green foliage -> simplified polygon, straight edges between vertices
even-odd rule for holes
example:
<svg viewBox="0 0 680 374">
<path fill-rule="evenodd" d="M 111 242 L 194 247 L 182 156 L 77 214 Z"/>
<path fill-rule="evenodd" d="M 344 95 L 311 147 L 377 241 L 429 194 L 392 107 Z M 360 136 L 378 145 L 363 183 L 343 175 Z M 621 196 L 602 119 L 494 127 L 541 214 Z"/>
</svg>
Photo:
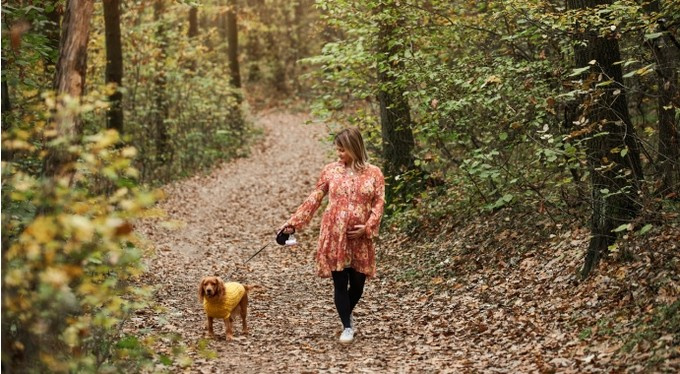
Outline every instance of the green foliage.
<svg viewBox="0 0 680 374">
<path fill-rule="evenodd" d="M 420 182 L 429 187 L 419 193 L 402 195 L 400 201 L 390 201 L 394 214 L 389 218 L 413 228 L 414 223 L 505 208 L 537 210 L 553 218 L 568 215 L 584 220 L 587 214 L 589 172 L 586 161 L 586 145 L 589 140 L 603 135 L 578 118 L 571 118 L 576 98 L 586 93 L 592 96 L 591 106 L 603 105 L 598 98 L 613 85 L 596 62 L 584 67 L 572 67 L 575 25 L 591 28 L 593 32 L 609 37 L 621 38 L 624 71 L 631 107 L 635 127 L 649 127 L 657 109 L 656 102 L 648 93 L 656 91 L 655 64 L 640 62 L 654 59 L 645 41 L 662 37 L 659 20 L 663 18 L 668 26 L 677 16 L 677 6 L 663 1 L 661 11 L 655 12 L 634 1 L 616 1 L 612 6 L 599 6 L 595 12 L 566 11 L 563 4 L 556 2 L 517 0 L 479 4 L 462 1 L 401 2 L 383 1 L 356 2 L 318 0 L 327 27 L 337 30 L 335 40 L 325 45 L 320 55 L 304 61 L 318 68 L 311 77 L 316 83 L 315 114 L 338 123 L 356 125 L 371 134 L 380 134 L 376 73 L 379 51 L 377 22 L 394 22 L 399 25 L 388 45 L 399 43 L 405 47 L 403 54 L 392 57 L 391 65 L 404 65 L 403 69 L 393 70 L 409 101 L 412 119 L 411 127 L 416 138 L 416 164 L 422 172 Z M 640 131 L 642 144 L 656 144 L 658 133 Z M 381 137 L 369 138 L 371 150 L 380 155 Z M 629 149 L 620 147 L 611 151 L 625 157 Z M 415 181 L 405 175 L 401 183 L 409 184 Z M 652 166 L 648 159 L 644 165 L 648 170 Z M 584 73 L 590 74 L 587 81 L 582 79 Z"/>
<path fill-rule="evenodd" d="M 534 205 L 553 197 L 534 194 L 525 186 L 545 184 L 544 167 L 554 169 L 560 166 L 561 143 L 541 138 L 546 127 L 554 134 L 559 126 L 554 107 L 555 103 L 553 87 L 558 85 L 551 62 L 537 57 L 529 61 L 510 54 L 517 45 L 516 37 L 500 42 L 495 36 L 507 30 L 494 30 L 499 23 L 497 13 L 465 13 L 465 3 L 458 14 L 447 2 L 434 2 L 429 10 L 414 2 L 401 3 L 396 12 L 380 11 L 376 1 L 362 6 L 344 2 L 319 2 L 328 16 L 327 22 L 344 30 L 345 38 L 325 46 L 322 55 L 306 61 L 318 66 L 318 88 L 324 93 L 317 102 L 317 114 L 363 127 L 370 132 L 378 125 L 374 98 L 378 88 L 374 77 L 377 49 L 375 45 L 378 21 L 393 18 L 400 24 L 394 39 L 387 43 L 402 43 L 407 46 L 403 56 L 397 56 L 404 68 L 397 73 L 412 108 L 413 128 L 418 147 L 416 164 L 424 173 L 425 183 L 434 187 L 418 196 L 414 217 L 436 217 L 472 209 L 497 209 L 509 204 L 527 202 Z M 487 30 L 472 28 L 472 24 L 494 25 Z M 371 147 L 380 150 L 379 137 Z M 413 202 L 409 196 L 404 202 Z"/>
<path fill-rule="evenodd" d="M 239 44 L 243 61 L 241 65 L 246 86 L 253 95 L 263 96 L 252 99 L 288 98 L 292 92 L 303 96 L 306 90 L 305 83 L 299 77 L 308 70 L 308 66 L 299 64 L 299 59 L 318 53 L 324 40 L 329 37 L 328 33 L 318 21 L 318 12 L 313 5 L 315 0 L 267 0 L 240 2 L 239 7 L 240 37 Z M 219 1 L 217 7 L 222 5 Z"/>
<path fill-rule="evenodd" d="M 134 285 L 134 279 L 143 272 L 142 254 L 132 233 L 134 220 L 145 214 L 157 199 L 157 194 L 134 185 L 138 172 L 132 165 L 136 150 L 130 147 L 117 147 L 119 135 L 111 130 L 84 137 L 82 141 L 69 146 L 67 151 L 75 157 L 73 174 L 46 177 L 36 172 L 36 165 L 41 165 L 46 154 L 41 145 L 41 139 L 53 138 L 47 146 L 62 146 L 64 139 L 53 136 L 53 121 L 49 113 L 54 113 L 56 118 L 68 110 L 83 114 L 95 110 L 103 97 L 86 97 L 81 104 L 70 108 L 56 107 L 57 100 L 46 93 L 44 103 L 31 108 L 35 114 L 3 133 L 3 151 L 8 156 L 2 165 L 2 257 L 3 366 L 31 372 L 94 371 L 117 360 L 115 351 L 133 348 L 142 354 L 139 359 L 152 357 L 141 346 L 131 347 L 130 338 L 124 338 L 117 343 L 119 326 L 129 314 L 146 305 L 151 290 Z M 145 362 L 121 360 L 120 364 L 135 367 Z"/>
<path fill-rule="evenodd" d="M 54 44 L 58 44 L 58 40 L 50 40 L 49 33 L 59 29 L 57 24 L 49 18 L 49 14 L 59 3 L 54 1 L 34 1 L 29 4 L 11 1 L 3 3 L 2 15 L 3 21 L 9 32 L 2 31 L 3 80 L 13 87 L 18 87 L 36 89 L 51 81 L 51 77 L 43 74 L 35 74 L 35 68 L 47 68 L 45 62 L 50 61 L 55 62 L 58 54 Z M 9 65 L 14 69 L 8 69 Z"/>
<path fill-rule="evenodd" d="M 121 22 L 125 70 L 123 87 L 104 86 L 105 53 L 104 26 L 101 3 L 96 3 L 88 51 L 87 96 L 79 99 L 50 95 L 58 50 L 58 28 L 52 11 L 61 3 L 38 1 L 27 5 L 14 2 L 3 3 L 3 21 L 9 32 L 3 32 L 3 83 L 7 83 L 12 110 L 3 109 L 2 222 L 3 368 L 32 372 L 87 372 L 131 370 L 148 370 L 153 363 L 187 365 L 191 360 L 181 351 L 160 357 L 150 349 L 155 337 L 125 335 L 121 330 L 126 319 L 133 311 L 148 306 L 151 290 L 136 286 L 136 279 L 144 271 L 141 248 L 132 231 L 135 220 L 148 214 L 158 195 L 141 187 L 137 183 L 155 184 L 194 173 L 226 158 L 238 156 L 251 133 L 241 114 L 241 93 L 229 86 L 224 51 L 226 43 L 214 27 L 192 41 L 185 35 L 187 5 L 174 3 L 155 19 L 152 7 L 141 1 L 124 3 Z M 108 96 L 118 90 L 123 92 L 124 134 L 104 130 Z M 53 178 L 43 175 L 45 157 L 55 150 L 73 155 L 73 167 Z M 83 118 L 83 134 L 73 139 L 58 138 L 55 126 L 67 114 Z M 160 149 L 161 126 L 168 142 Z"/>
<path fill-rule="evenodd" d="M 124 114 L 124 141 L 140 151 L 134 162 L 141 172 L 141 181 L 155 183 L 188 176 L 200 170 L 204 170 L 221 160 L 240 156 L 250 133 L 240 107 L 241 93 L 229 85 L 226 51 L 226 43 L 215 28 L 207 29 L 197 38 L 188 38 L 187 33 L 188 24 L 186 20 L 189 7 L 183 4 L 166 3 L 167 9 L 156 19 L 153 8 L 140 1 L 128 4 L 121 18 L 121 24 L 125 70 L 122 87 Z M 103 21 L 100 7 L 97 7 L 91 40 L 90 73 L 94 85 L 103 84 L 105 55 Z M 91 131 L 97 131 L 104 118 L 91 118 L 90 125 Z"/>
<path fill-rule="evenodd" d="M 153 7 L 142 1 L 124 3 L 122 8 L 121 23 L 124 59 L 123 87 L 103 87 L 106 58 L 102 3 L 95 3 L 95 14 L 91 26 L 88 57 L 87 90 L 113 93 L 115 88 L 123 93 L 124 123 L 123 143 L 134 146 L 139 151 L 134 162 L 140 173 L 140 181 L 146 183 L 158 183 L 184 176 L 209 167 L 219 161 L 243 155 L 242 147 L 251 135 L 241 110 L 241 93 L 234 90 L 228 83 L 228 70 L 225 55 L 226 42 L 215 28 L 205 29 L 203 35 L 193 41 L 186 35 L 188 4 L 169 4 L 159 20 L 154 20 Z M 3 81 L 8 83 L 12 112 L 3 114 L 3 121 L 9 128 L 26 114 L 30 105 L 38 104 L 42 90 L 51 90 L 58 45 L 58 28 L 48 13 L 57 5 L 53 2 L 33 2 L 30 6 L 11 2 L 3 5 L 3 17 L 13 32 L 3 33 Z M 105 112 L 84 113 L 84 133 L 97 134 L 105 125 Z M 158 141 L 163 131 L 168 140 L 166 145 Z M 56 29 L 57 40 L 51 33 Z"/>
</svg>

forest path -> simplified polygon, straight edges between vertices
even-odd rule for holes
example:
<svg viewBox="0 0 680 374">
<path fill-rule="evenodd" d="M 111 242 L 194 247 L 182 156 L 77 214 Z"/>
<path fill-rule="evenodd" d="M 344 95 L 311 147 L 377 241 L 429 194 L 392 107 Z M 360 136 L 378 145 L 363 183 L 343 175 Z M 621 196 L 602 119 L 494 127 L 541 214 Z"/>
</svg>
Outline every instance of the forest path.
<svg viewBox="0 0 680 374">
<path fill-rule="evenodd" d="M 381 280 L 368 281 L 363 299 L 355 313 L 358 332 L 354 343 L 346 347 L 337 343 L 341 325 L 333 304 L 332 281 L 315 276 L 313 259 L 319 216 L 318 212 L 312 226 L 297 235 L 299 245 L 292 249 L 272 244 L 244 266 L 243 262 L 274 237 L 274 233 L 311 191 L 323 165 L 333 159 L 332 145 L 325 141 L 327 130 L 323 124 L 306 124 L 307 115 L 270 112 L 258 115 L 255 123 L 264 133 L 262 141 L 255 146 L 250 156 L 223 165 L 209 175 L 199 176 L 164 187 L 167 197 L 158 206 L 167 213 L 166 221 L 176 223 L 180 228 L 167 228 L 159 223 L 143 225 L 142 232 L 154 244 L 156 256 L 149 260 L 150 274 L 145 282 L 158 286 L 157 300 L 168 310 L 162 316 L 144 315 L 136 321 L 141 325 L 180 334 L 193 361 L 188 371 L 205 373 L 248 372 L 340 372 L 410 371 L 408 367 L 433 368 L 426 363 L 411 356 L 415 346 L 407 343 L 417 338 L 406 327 L 409 316 L 399 312 L 400 304 L 395 295 L 379 291 Z M 235 324 L 235 341 L 225 342 L 222 321 L 216 323 L 217 340 L 210 340 L 206 350 L 199 348 L 206 334 L 203 328 L 205 316 L 197 297 L 198 285 L 202 276 L 219 275 L 224 279 L 259 285 L 250 298 L 248 322 L 251 332 L 247 337 L 241 337 L 240 324 Z M 445 360 L 452 352 L 443 352 L 432 360 Z M 217 358 L 210 358 L 208 350 L 217 351 Z"/>
<path fill-rule="evenodd" d="M 306 115 L 274 111 L 259 114 L 255 121 L 264 135 L 249 157 L 227 162 L 208 175 L 198 176 L 164 187 L 167 197 L 158 206 L 168 214 L 164 221 L 177 223 L 179 227 L 171 228 L 158 221 L 144 223 L 139 231 L 154 245 L 156 255 L 148 259 L 149 272 L 143 283 L 158 286 L 157 299 L 166 311 L 140 313 L 131 320 L 131 328 L 178 334 L 187 348 L 185 360 L 176 360 L 171 372 L 223 373 L 236 372 L 258 373 L 375 372 L 514 372 L 519 367 L 536 371 L 539 367 L 534 354 L 536 331 L 529 331 L 523 322 L 508 323 L 514 317 L 495 310 L 495 305 L 481 302 L 473 293 L 463 292 L 457 295 L 433 294 L 381 276 L 378 262 L 378 277 L 367 282 L 364 296 L 355 311 L 357 334 L 354 343 L 345 347 L 338 342 L 341 324 L 334 308 L 332 282 L 315 276 L 313 259 L 318 229 L 319 211 L 311 227 L 296 235 L 300 244 L 292 249 L 272 244 L 246 265 L 244 261 L 274 237 L 274 233 L 310 192 L 323 165 L 333 159 L 333 148 L 325 139 L 327 128 L 322 124 L 305 125 Z M 262 286 L 251 294 L 248 321 L 251 335 L 242 337 L 239 323 L 235 324 L 236 341 L 226 342 L 222 321 L 216 323 L 217 340 L 206 340 L 205 315 L 197 297 L 198 283 L 206 275 L 219 275 L 224 279 Z M 503 335 L 516 337 L 499 339 L 491 328 L 475 322 L 481 318 L 490 318 L 503 328 Z M 159 342 L 159 350 L 169 352 L 179 344 L 169 340 Z M 532 325 L 540 327 L 541 321 L 534 319 Z"/>
</svg>

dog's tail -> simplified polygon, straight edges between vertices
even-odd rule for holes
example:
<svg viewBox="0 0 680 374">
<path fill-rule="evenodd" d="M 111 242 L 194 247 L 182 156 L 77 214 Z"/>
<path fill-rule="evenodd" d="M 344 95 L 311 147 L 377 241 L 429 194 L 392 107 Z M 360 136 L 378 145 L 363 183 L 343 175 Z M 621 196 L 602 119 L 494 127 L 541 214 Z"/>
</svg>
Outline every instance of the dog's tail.
<svg viewBox="0 0 680 374">
<path fill-rule="evenodd" d="M 263 287 L 259 285 L 244 285 L 244 287 L 246 290 L 246 292 L 251 292 L 251 290 L 256 289 L 262 289 Z"/>
</svg>

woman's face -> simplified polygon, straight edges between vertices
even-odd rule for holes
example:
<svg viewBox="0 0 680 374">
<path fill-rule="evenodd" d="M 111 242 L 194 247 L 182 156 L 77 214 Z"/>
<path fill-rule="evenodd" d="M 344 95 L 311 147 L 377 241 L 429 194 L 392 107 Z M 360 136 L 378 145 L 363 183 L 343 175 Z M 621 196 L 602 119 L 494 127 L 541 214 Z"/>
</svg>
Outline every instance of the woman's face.
<svg viewBox="0 0 680 374">
<path fill-rule="evenodd" d="M 338 145 L 336 145 L 336 150 L 339 161 L 343 163 L 347 166 L 351 165 L 351 164 L 353 160 L 352 156 L 342 147 Z"/>
</svg>

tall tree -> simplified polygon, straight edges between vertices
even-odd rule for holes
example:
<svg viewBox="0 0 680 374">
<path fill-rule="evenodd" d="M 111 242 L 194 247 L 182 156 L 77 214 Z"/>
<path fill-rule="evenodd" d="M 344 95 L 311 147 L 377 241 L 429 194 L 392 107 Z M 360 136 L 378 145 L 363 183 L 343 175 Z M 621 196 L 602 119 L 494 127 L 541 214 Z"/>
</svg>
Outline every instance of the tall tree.
<svg viewBox="0 0 680 374">
<path fill-rule="evenodd" d="M 241 81 L 238 57 L 238 46 L 237 1 L 235 0 L 229 0 L 228 5 L 228 9 L 226 15 L 226 28 L 228 44 L 228 56 L 230 72 L 230 82 L 234 87 L 239 88 L 241 87 Z"/>
<path fill-rule="evenodd" d="M 397 32 L 400 20 L 398 12 L 398 7 L 393 0 L 381 1 L 377 11 L 378 26 L 377 51 L 377 61 L 378 95 L 382 134 L 383 155 L 385 162 L 385 172 L 389 182 L 399 175 L 415 168 L 413 155 L 414 141 L 411 125 L 410 107 L 407 100 L 404 96 L 405 89 L 398 79 L 398 73 L 404 66 L 402 58 L 403 52 L 403 43 L 398 42 L 400 38 Z M 391 195 L 392 186 L 386 191 L 389 198 Z"/>
<path fill-rule="evenodd" d="M 197 37 L 199 33 L 198 12 L 198 7 L 192 6 L 189 11 L 189 24 L 187 36 L 191 39 L 193 39 Z M 191 57 L 187 64 L 190 71 L 196 71 L 196 60 Z"/>
<path fill-rule="evenodd" d="M 189 11 L 189 20 L 188 37 L 192 38 L 198 36 L 198 7 L 194 6 L 192 6 Z"/>
<path fill-rule="evenodd" d="M 106 65 L 106 82 L 116 84 L 116 90 L 109 98 L 111 106 L 107 113 L 107 127 L 116 130 L 121 134 L 123 133 L 123 117 L 122 98 L 123 58 L 121 41 L 120 18 L 120 0 L 103 0 L 105 25 L 106 49 L 106 54 L 107 58 Z"/>
<path fill-rule="evenodd" d="M 156 76 L 154 82 L 155 109 L 154 121 L 156 136 L 156 143 L 157 153 L 160 157 L 161 162 L 166 161 L 170 156 L 169 135 L 166 123 L 169 111 L 168 104 L 166 98 L 166 86 L 165 61 L 168 41 L 162 17 L 165 10 L 165 0 L 156 0 L 154 3 L 154 20 L 157 22 L 156 35 L 159 45 L 159 55 L 156 61 Z"/>
<path fill-rule="evenodd" d="M 599 88 L 594 88 L 597 81 L 591 77 L 583 76 L 584 90 L 590 90 L 591 94 L 584 98 L 580 105 L 581 117 L 588 121 L 580 121 L 591 127 L 590 137 L 587 143 L 587 155 L 591 178 L 592 198 L 591 237 L 582 272 L 583 277 L 587 277 L 617 238 L 614 229 L 628 222 L 637 215 L 639 208 L 637 199 L 640 180 L 642 176 L 638 142 L 629 114 L 620 64 L 621 58 L 617 39 L 613 36 L 605 37 L 585 25 L 579 25 L 580 32 L 575 37 L 574 53 L 576 67 L 587 67 L 593 60 L 604 76 L 613 81 L 613 84 Z M 610 0 L 567 0 L 567 9 L 578 11 L 593 17 L 597 17 L 593 7 L 612 4 Z"/>
<path fill-rule="evenodd" d="M 3 75 L 1 84 L 2 92 L 1 90 L 2 98 L 2 104 L 1 109 L 2 113 L 4 113 L 10 110 L 11 110 L 11 103 L 9 95 L 9 88 L 6 80 L 4 76 Z M 6 63 L 4 59 L 3 58 L 2 62 L 6 67 Z M 3 124 L 3 130 L 5 129 L 4 122 Z"/>
<path fill-rule="evenodd" d="M 680 61 L 680 48 L 672 38 L 667 29 L 665 18 L 661 17 L 658 23 L 658 28 L 664 33 L 659 37 L 647 41 L 647 45 L 651 48 L 656 64 L 657 85 L 658 89 L 657 109 L 659 142 L 658 143 L 658 162 L 661 172 L 660 185 L 656 192 L 660 195 L 664 196 L 673 192 L 678 193 L 680 185 L 680 134 L 676 117 L 676 110 L 673 101 L 678 94 L 678 61 Z M 651 1 L 645 5 L 648 11 L 656 13 L 660 11 L 659 1 Z"/>
<path fill-rule="evenodd" d="M 53 87 L 59 95 L 68 95 L 72 97 L 79 98 L 84 91 L 87 66 L 87 45 L 89 37 L 90 23 L 93 11 L 93 0 L 67 0 L 62 27 L 59 55 Z M 71 174 L 73 158 L 67 151 L 63 145 L 58 148 L 50 148 L 45 160 L 44 171 L 47 176 Z M 65 138 L 70 141 L 76 140 L 82 133 L 82 126 L 79 117 L 75 115 L 65 114 L 56 120 L 56 135 Z"/>
</svg>

